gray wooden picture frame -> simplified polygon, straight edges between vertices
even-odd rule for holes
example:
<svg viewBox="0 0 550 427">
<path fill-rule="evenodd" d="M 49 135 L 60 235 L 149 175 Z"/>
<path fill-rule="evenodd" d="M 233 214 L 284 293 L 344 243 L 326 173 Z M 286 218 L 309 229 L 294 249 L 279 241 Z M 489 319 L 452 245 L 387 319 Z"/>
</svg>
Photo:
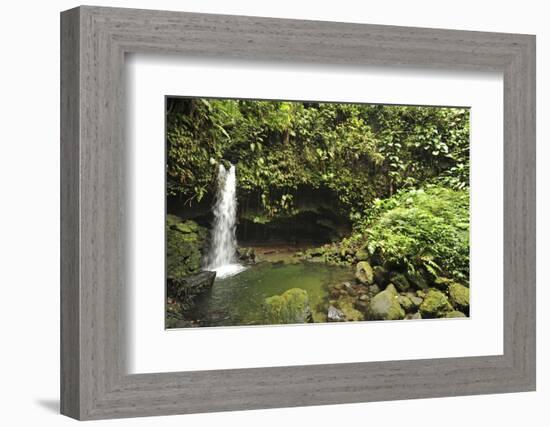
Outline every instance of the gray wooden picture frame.
<svg viewBox="0 0 550 427">
<path fill-rule="evenodd" d="M 61 413 L 81 420 L 313 405 L 527 391 L 535 389 L 535 36 L 527 35 L 353 24 L 81 6 L 61 13 Z M 124 295 L 127 276 L 125 206 L 126 181 L 124 111 L 124 62 L 126 53 L 159 53 L 206 57 L 254 59 L 322 64 L 411 66 L 463 70 L 490 70 L 504 73 L 504 318 L 503 355 L 474 357 L 145 374 L 127 375 L 125 368 L 126 329 Z"/>
</svg>

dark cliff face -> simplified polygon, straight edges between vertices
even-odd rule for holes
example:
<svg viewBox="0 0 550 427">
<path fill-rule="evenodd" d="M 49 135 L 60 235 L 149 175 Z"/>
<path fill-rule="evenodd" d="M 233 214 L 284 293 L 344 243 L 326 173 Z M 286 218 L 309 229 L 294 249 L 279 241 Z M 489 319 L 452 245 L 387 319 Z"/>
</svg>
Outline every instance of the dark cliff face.
<svg viewBox="0 0 550 427">
<path fill-rule="evenodd" d="M 172 214 L 184 220 L 192 220 L 204 227 L 210 227 L 212 220 L 212 208 L 214 201 L 214 195 L 209 193 L 199 202 L 195 200 L 186 203 L 186 198 L 182 197 L 168 196 L 166 200 L 166 206 L 167 214 Z"/>
<path fill-rule="evenodd" d="M 341 209 L 339 201 L 335 194 L 329 190 L 304 187 L 294 191 L 293 212 L 267 217 L 261 205 L 260 195 L 253 192 L 239 194 L 237 233 L 238 243 L 244 245 L 265 244 L 306 244 L 317 245 L 337 241 L 350 234 L 351 230 L 351 224 L 345 212 Z M 171 198 L 167 199 L 167 210 L 169 214 L 174 214 L 185 220 L 192 220 L 205 227 L 210 227 L 213 219 L 212 213 L 213 195 L 209 193 L 202 201 L 185 204 L 183 199 Z"/>
<path fill-rule="evenodd" d="M 244 245 L 265 244 L 289 244 L 293 245 L 302 244 L 318 245 L 336 241 L 341 239 L 350 233 L 351 228 L 348 222 L 326 210 L 317 210 L 315 211 L 303 211 L 299 212 L 295 215 L 281 218 L 277 218 L 267 222 L 256 223 L 252 220 L 241 218 L 237 229 L 237 236 L 239 243 Z"/>
</svg>

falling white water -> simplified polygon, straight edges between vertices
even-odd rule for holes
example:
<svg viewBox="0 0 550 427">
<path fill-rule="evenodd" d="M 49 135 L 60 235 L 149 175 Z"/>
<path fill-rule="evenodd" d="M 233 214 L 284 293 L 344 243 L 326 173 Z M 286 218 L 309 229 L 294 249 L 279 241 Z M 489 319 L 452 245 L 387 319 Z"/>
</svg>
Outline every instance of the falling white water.
<svg viewBox="0 0 550 427">
<path fill-rule="evenodd" d="M 245 267 L 237 263 L 236 254 L 237 245 L 236 236 L 236 216 L 237 212 L 236 183 L 235 167 L 232 164 L 228 170 L 220 163 L 218 174 L 218 185 L 215 203 L 213 208 L 214 220 L 210 252 L 208 258 L 208 262 L 207 269 L 217 272 L 217 278 L 222 278 L 234 275 L 245 269 Z"/>
</svg>

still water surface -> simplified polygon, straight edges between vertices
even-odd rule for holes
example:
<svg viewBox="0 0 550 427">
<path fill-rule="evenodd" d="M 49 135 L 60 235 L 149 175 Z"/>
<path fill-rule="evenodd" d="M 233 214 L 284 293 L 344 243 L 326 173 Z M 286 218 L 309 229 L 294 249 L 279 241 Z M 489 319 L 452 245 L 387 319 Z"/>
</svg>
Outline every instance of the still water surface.
<svg viewBox="0 0 550 427">
<path fill-rule="evenodd" d="M 258 325 L 265 324 L 262 306 L 266 297 L 281 294 L 290 288 L 300 288 L 306 290 L 309 296 L 313 316 L 315 321 L 324 321 L 325 315 L 328 285 L 351 280 L 353 276 L 352 271 L 348 268 L 305 262 L 291 264 L 263 262 L 249 267 L 236 275 L 216 280 L 211 290 L 200 298 L 196 303 L 194 310 L 194 316 L 199 319 L 201 326 L 225 326 Z"/>
</svg>

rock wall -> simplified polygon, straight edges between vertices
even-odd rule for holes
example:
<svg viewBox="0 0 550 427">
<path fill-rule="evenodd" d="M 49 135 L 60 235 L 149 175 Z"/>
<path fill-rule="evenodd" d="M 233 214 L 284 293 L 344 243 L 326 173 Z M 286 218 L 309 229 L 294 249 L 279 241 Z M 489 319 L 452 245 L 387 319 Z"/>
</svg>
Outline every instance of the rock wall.
<svg viewBox="0 0 550 427">
<path fill-rule="evenodd" d="M 189 275 L 200 271 L 202 259 L 207 246 L 207 240 L 208 234 L 207 229 L 198 225 L 195 221 L 189 220 L 184 220 L 174 215 L 168 214 L 166 220 L 166 275 L 168 279 L 179 279 Z"/>
</svg>

